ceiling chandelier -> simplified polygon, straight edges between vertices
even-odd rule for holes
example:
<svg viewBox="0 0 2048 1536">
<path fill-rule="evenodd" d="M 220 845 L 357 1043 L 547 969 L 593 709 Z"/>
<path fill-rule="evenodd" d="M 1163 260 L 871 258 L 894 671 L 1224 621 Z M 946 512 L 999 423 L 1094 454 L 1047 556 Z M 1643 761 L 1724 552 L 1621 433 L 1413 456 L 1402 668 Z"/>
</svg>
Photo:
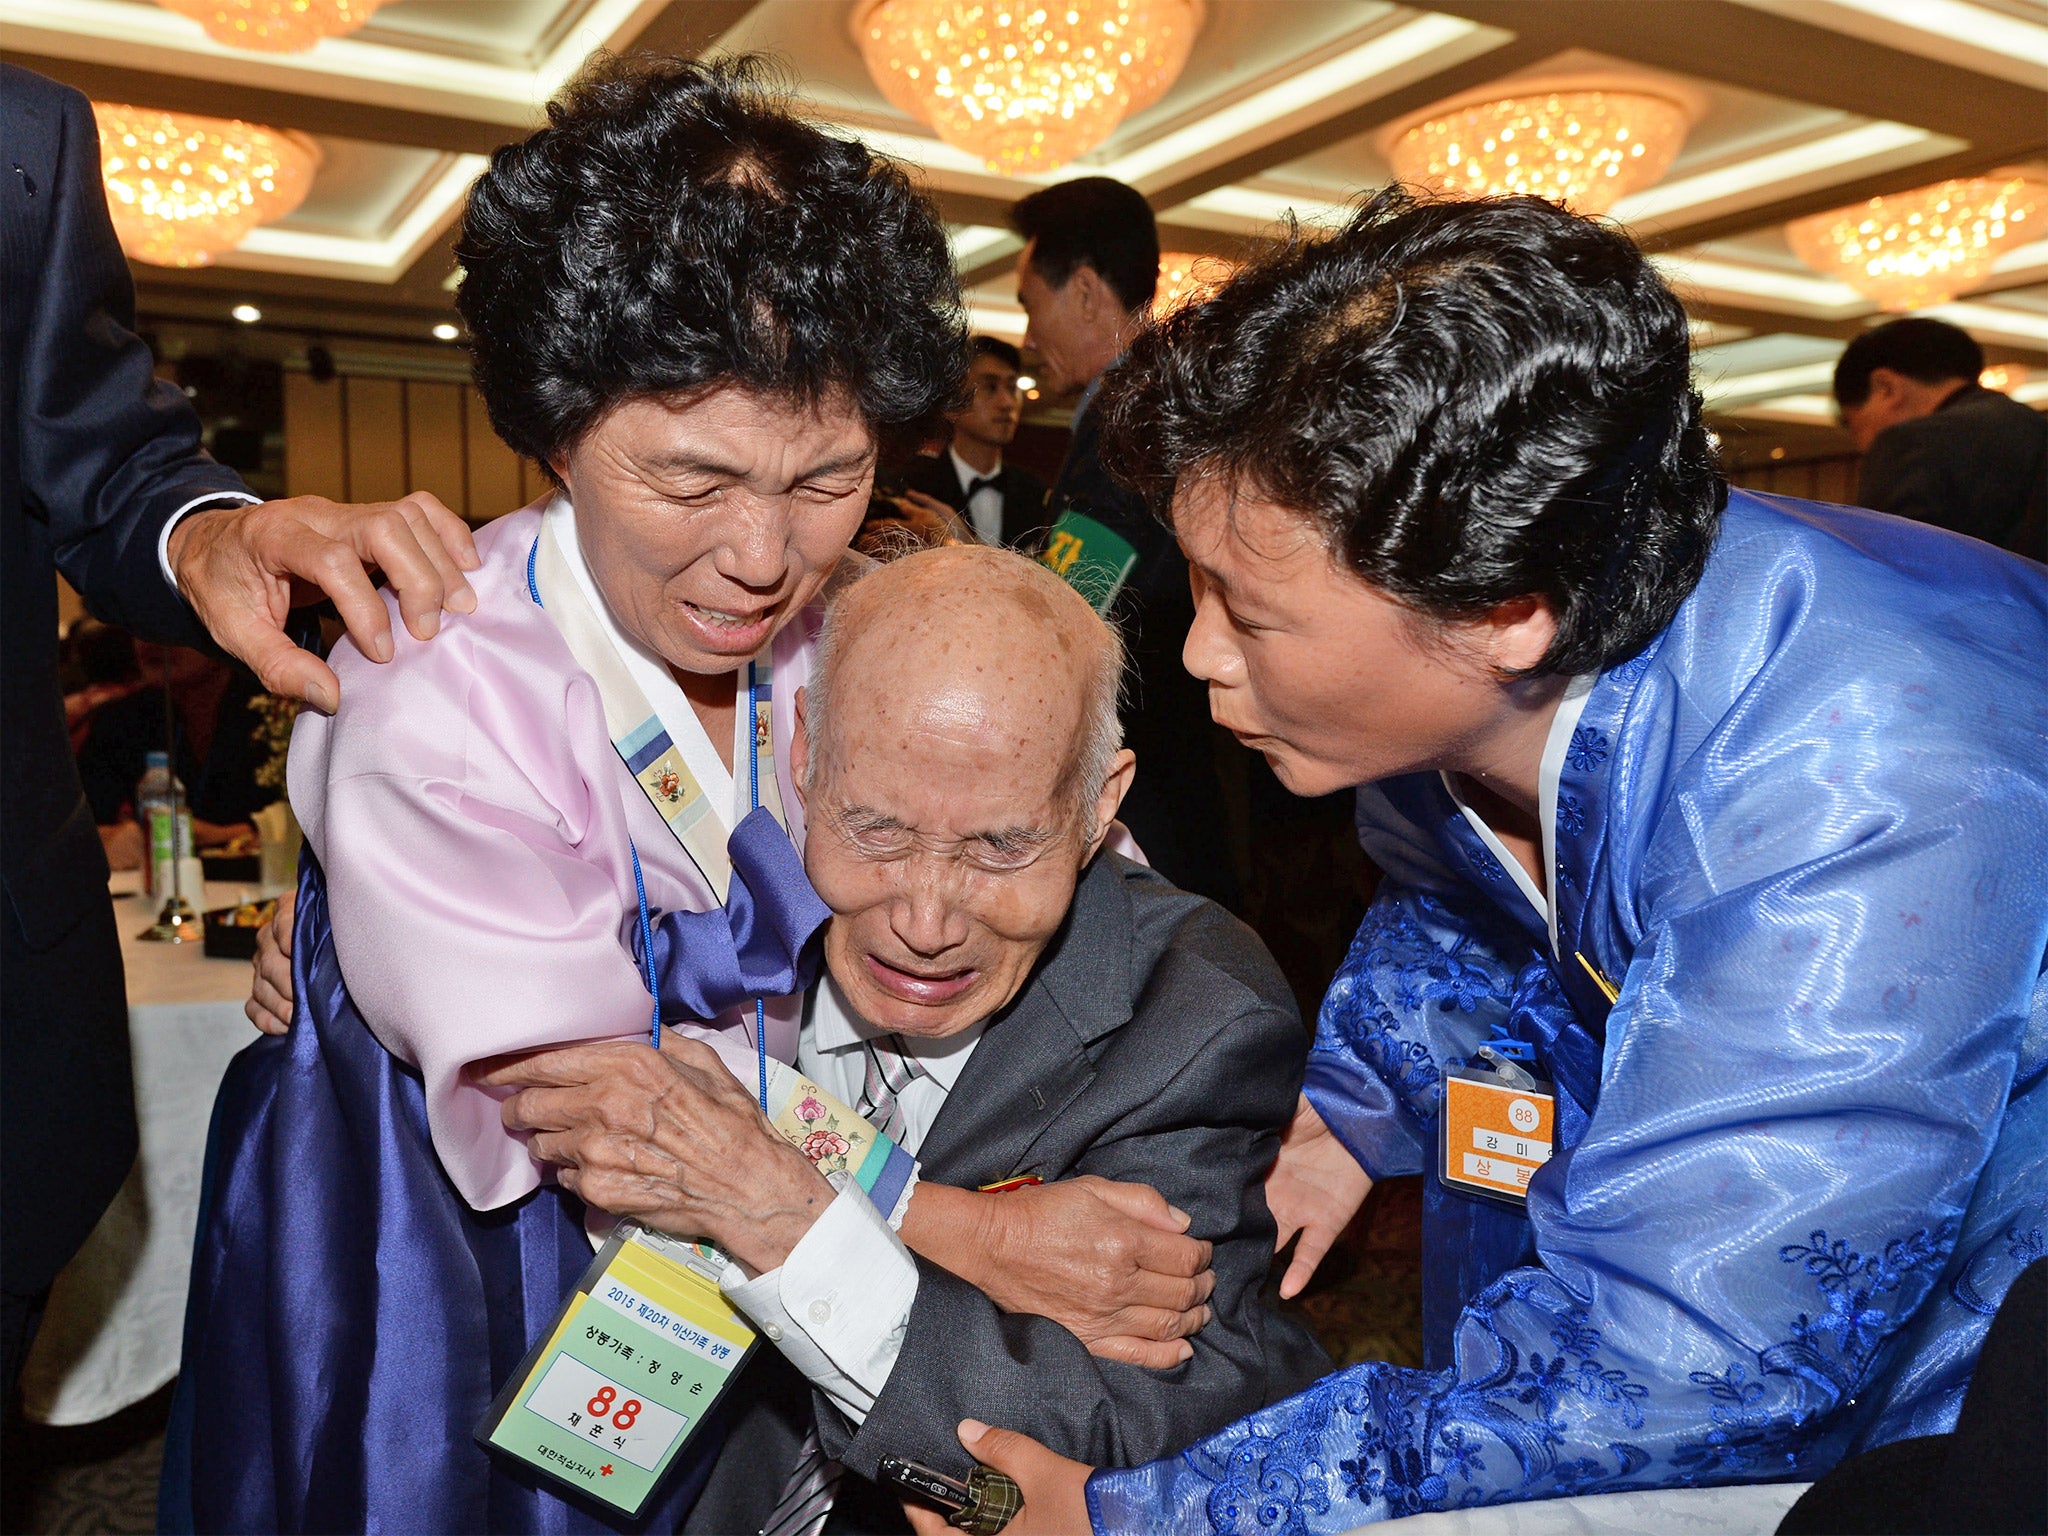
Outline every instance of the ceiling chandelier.
<svg viewBox="0 0 2048 1536">
<path fill-rule="evenodd" d="M 852 14 L 851 29 L 873 80 L 892 104 L 931 126 L 941 140 L 980 157 L 991 171 L 1010 176 L 1050 170 L 1101 144 L 1125 118 L 1158 100 L 1180 74 L 1204 17 L 1203 0 L 864 0 Z"/>
<path fill-rule="evenodd" d="M 249 50 L 288 53 L 308 51 L 325 37 L 344 35 L 361 27 L 386 0 L 157 0 L 165 8 L 199 21 L 209 37 L 222 45 Z"/>
<path fill-rule="evenodd" d="M 1441 105 L 1392 125 L 1381 140 L 1397 179 L 1453 197 L 1528 194 L 1550 199 L 1591 217 L 1606 213 L 1624 196 L 1659 182 L 1669 168 L 1698 112 L 1690 103 L 1631 84 L 1610 87 L 1535 89 L 1510 97 Z"/>
<path fill-rule="evenodd" d="M 238 244 L 251 229 L 289 213 L 304 200 L 321 157 L 317 145 L 299 135 L 242 122 L 94 102 L 108 206 L 122 249 L 132 258 L 159 266 L 200 267 Z"/>
<path fill-rule="evenodd" d="M 1185 304 L 1205 300 L 1234 276 L 1238 268 L 1238 263 L 1219 257 L 1167 251 L 1161 255 L 1159 279 L 1153 302 L 1153 316 L 1161 317 Z"/>
<path fill-rule="evenodd" d="M 2003 250 L 2043 235 L 2048 217 L 2048 181 L 2015 174 L 1948 181 L 1797 220 L 1785 226 L 1792 250 L 1810 266 L 1853 287 L 1884 310 L 1905 310 L 1945 302 L 1981 280 Z"/>
</svg>

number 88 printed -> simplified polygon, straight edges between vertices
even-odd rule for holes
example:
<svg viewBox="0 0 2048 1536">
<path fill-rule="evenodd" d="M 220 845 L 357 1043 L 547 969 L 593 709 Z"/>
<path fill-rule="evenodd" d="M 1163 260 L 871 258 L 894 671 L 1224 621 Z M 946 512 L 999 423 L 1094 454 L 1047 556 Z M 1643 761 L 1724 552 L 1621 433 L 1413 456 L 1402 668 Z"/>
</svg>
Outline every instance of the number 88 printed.
<svg viewBox="0 0 2048 1536">
<path fill-rule="evenodd" d="M 600 1388 L 587 1404 L 587 1411 L 595 1418 L 602 1419 L 609 1412 L 616 1397 L 616 1389 L 609 1384 Z M 611 1421 L 614 1428 L 622 1430 L 631 1428 L 636 1421 L 642 1405 L 639 1399 L 628 1398 L 612 1417 Z"/>
</svg>

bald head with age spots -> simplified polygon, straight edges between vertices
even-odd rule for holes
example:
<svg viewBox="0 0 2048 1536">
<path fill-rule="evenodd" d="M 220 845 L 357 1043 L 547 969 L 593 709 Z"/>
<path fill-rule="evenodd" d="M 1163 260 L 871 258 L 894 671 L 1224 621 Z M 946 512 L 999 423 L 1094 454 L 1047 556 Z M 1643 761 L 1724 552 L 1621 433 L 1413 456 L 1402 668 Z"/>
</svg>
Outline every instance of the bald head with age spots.
<svg viewBox="0 0 2048 1536">
<path fill-rule="evenodd" d="M 1066 915 L 1079 877 L 1097 851 L 1135 772 L 1134 754 L 1121 748 L 1115 706 L 1123 652 L 1114 632 L 1066 582 L 1030 560 L 1001 549 L 973 546 L 926 551 L 881 567 L 846 591 L 831 608 L 812 685 L 800 694 L 792 766 L 805 796 L 808 874 L 835 916 L 826 933 L 826 962 L 852 1006 L 872 1024 L 907 1035 L 939 1038 L 986 1020 L 1016 995 Z"/>
</svg>

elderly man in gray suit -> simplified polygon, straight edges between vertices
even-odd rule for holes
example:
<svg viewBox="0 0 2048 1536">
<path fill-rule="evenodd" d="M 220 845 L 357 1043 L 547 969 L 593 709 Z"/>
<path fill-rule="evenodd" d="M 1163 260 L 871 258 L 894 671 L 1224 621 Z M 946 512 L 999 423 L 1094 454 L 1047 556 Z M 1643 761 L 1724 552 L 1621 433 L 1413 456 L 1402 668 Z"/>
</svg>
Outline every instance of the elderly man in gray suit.
<svg viewBox="0 0 2048 1536">
<path fill-rule="evenodd" d="M 1275 1238 L 1260 1184 L 1294 1106 L 1307 1043 L 1285 984 L 1256 937 L 1222 910 L 1103 847 L 1136 767 L 1117 730 L 1118 640 L 1083 600 L 1043 567 L 998 549 L 966 548 L 916 554 L 865 577 L 834 604 L 793 752 L 808 819 L 806 868 L 834 915 L 801 1043 L 800 1070 L 859 1109 L 919 1158 L 919 1181 L 895 1212 L 878 1211 L 856 1185 L 836 1191 L 767 1124 L 750 1094 L 702 1044 L 600 1045 L 551 1052 L 500 1070 L 506 1117 L 590 1204 L 719 1243 L 736 1261 L 725 1291 L 779 1349 L 751 1366 L 727 1448 L 688 1529 L 815 1533 L 837 1500 L 833 1529 L 903 1529 L 893 1498 L 865 1484 L 887 1455 L 966 1475 L 955 1427 L 964 1416 L 994 1417 L 1092 1464 L 1136 1464 L 1315 1380 L 1327 1361 L 1304 1329 L 1258 1302 Z M 1127 1225 L 1089 1223 L 1078 1193 L 1213 1246 L 1207 1307 L 1198 1244 L 1184 1247 L 1185 1291 L 1132 1264 Z M 1161 1347 L 1102 1335 L 1170 1332 L 1177 1312 L 1199 1331 Z"/>
</svg>

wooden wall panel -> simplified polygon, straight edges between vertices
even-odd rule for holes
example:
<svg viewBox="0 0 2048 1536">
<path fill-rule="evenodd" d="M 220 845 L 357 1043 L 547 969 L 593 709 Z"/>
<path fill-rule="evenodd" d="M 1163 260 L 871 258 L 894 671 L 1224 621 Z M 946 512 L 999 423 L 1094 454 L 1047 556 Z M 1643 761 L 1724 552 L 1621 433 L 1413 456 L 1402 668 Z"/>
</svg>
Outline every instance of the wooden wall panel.
<svg viewBox="0 0 2048 1536">
<path fill-rule="evenodd" d="M 431 493 L 459 515 L 466 514 L 467 500 L 461 384 L 407 380 L 405 387 L 407 489 Z"/>
<path fill-rule="evenodd" d="M 520 460 L 493 431 L 480 396 L 473 388 L 462 388 L 467 464 L 467 505 L 463 514 L 473 523 L 482 523 L 523 505 Z"/>
<path fill-rule="evenodd" d="M 1842 455 L 1816 459 L 1757 464 L 1730 474 L 1731 483 L 1739 487 L 1771 494 L 1849 505 L 1855 505 L 1861 460 L 1859 455 Z"/>
<path fill-rule="evenodd" d="M 284 377 L 285 469 L 287 492 L 290 496 L 318 495 L 337 500 L 348 500 L 348 488 L 343 385 L 335 379 L 320 384 L 303 372 L 287 372 Z"/>
<path fill-rule="evenodd" d="M 286 475 L 290 494 L 313 494 L 361 502 L 395 499 L 415 489 L 430 492 L 473 524 L 488 521 L 545 496 L 552 488 L 542 470 L 516 456 L 492 430 L 481 400 L 472 386 L 452 379 L 389 378 L 364 374 L 317 383 L 302 371 L 285 374 Z"/>
<path fill-rule="evenodd" d="M 409 490 L 406 447 L 405 384 L 397 379 L 355 377 L 347 379 L 347 462 L 350 499 L 359 502 L 396 500 Z"/>
</svg>

